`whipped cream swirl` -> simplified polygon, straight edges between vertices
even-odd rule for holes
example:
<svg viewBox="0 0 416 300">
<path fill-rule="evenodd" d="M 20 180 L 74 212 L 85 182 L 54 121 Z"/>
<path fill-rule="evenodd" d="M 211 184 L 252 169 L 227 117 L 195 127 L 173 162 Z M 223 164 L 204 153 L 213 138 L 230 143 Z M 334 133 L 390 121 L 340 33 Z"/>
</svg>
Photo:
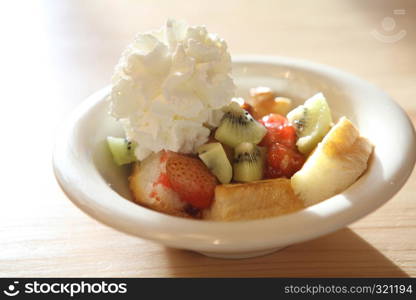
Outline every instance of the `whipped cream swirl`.
<svg viewBox="0 0 416 300">
<path fill-rule="evenodd" d="M 137 143 L 136 153 L 137 159 L 142 160 L 152 153 L 163 149 L 184 153 L 192 153 L 199 146 L 206 142 L 210 133 L 209 127 L 217 127 L 223 115 L 221 108 L 230 103 L 235 91 L 235 86 L 231 77 L 231 61 L 225 41 L 214 34 L 208 33 L 204 26 L 189 26 L 182 22 L 168 21 L 165 27 L 159 30 L 137 35 L 135 39 L 122 54 L 112 79 L 112 90 L 109 98 L 110 104 L 110 114 L 119 120 L 124 128 L 127 138 Z"/>
</svg>

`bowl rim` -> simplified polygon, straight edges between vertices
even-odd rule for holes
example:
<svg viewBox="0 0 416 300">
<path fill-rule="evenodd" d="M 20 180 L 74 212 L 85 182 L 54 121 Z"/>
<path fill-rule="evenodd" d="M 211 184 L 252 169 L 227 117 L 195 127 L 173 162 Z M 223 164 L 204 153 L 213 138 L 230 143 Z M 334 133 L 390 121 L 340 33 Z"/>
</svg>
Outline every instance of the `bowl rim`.
<svg viewBox="0 0 416 300">
<path fill-rule="evenodd" d="M 345 193 L 340 194 L 296 212 L 281 216 L 263 219 L 246 221 L 221 222 L 187 219 L 163 214 L 141 206 L 125 199 L 109 187 L 97 197 L 97 189 L 105 186 L 89 186 L 79 182 L 90 182 L 91 169 L 85 169 L 95 165 L 90 157 L 91 163 L 86 165 L 79 162 L 79 155 L 87 159 L 86 153 L 74 153 L 73 144 L 78 142 L 76 132 L 88 113 L 98 105 L 103 102 L 110 91 L 110 87 L 103 88 L 90 96 L 75 109 L 62 126 L 56 139 L 53 155 L 53 166 L 55 177 L 64 192 L 72 202 L 88 215 L 109 226 L 131 235 L 159 242 L 171 247 L 202 251 L 230 252 L 241 251 L 254 251 L 279 247 L 308 240 L 337 230 L 361 218 L 379 207 L 396 194 L 406 182 L 412 171 L 416 161 L 416 135 L 413 126 L 405 112 L 386 94 L 371 84 L 355 76 L 332 67 L 300 59 L 275 56 L 251 55 L 233 56 L 233 64 L 267 64 L 294 67 L 314 72 L 323 72 L 363 86 L 377 92 L 395 107 L 395 112 L 401 119 L 400 127 L 406 130 L 410 139 L 407 149 L 400 149 L 403 158 L 402 163 L 392 174 L 392 178 L 386 178 L 393 183 L 383 190 L 383 195 L 370 198 L 371 192 L 356 182 L 346 190 L 351 194 L 358 191 L 363 201 L 354 201 L 346 198 Z M 89 172 L 80 172 L 82 169 Z"/>
</svg>

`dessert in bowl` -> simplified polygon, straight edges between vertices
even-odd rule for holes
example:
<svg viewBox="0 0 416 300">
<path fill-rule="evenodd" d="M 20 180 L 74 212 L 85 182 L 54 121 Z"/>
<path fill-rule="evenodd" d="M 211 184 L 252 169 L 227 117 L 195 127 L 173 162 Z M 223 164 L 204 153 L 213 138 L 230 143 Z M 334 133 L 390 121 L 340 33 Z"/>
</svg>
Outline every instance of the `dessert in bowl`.
<svg viewBox="0 0 416 300">
<path fill-rule="evenodd" d="M 108 114 L 112 102 L 107 100 L 115 89 L 110 87 L 98 92 L 85 101 L 70 117 L 58 138 L 54 155 L 54 167 L 59 183 L 72 201 L 91 216 L 121 231 L 158 242 L 171 247 L 192 250 L 219 257 L 246 257 L 264 254 L 291 244 L 307 240 L 333 231 L 347 225 L 374 210 L 393 196 L 405 182 L 414 166 L 415 158 L 415 139 L 413 127 L 403 111 L 384 93 L 375 87 L 353 76 L 329 67 L 294 59 L 256 56 L 233 57 L 232 74 L 237 89 L 234 95 L 248 100 L 251 87 L 267 86 L 277 93 L 291 99 L 294 109 L 319 92 L 323 93 L 331 110 L 334 123 L 346 116 L 371 143 L 372 154 L 363 175 L 344 191 L 316 204 L 309 203 L 289 213 L 252 220 L 242 219 L 231 222 L 214 221 L 208 218 L 201 220 L 168 215 L 137 204 L 133 200 L 128 178 L 132 172 L 129 166 L 120 167 L 115 164 L 106 142 L 108 136 L 125 137 L 125 127 Z M 191 152 L 208 141 L 204 138 L 200 145 L 195 145 Z M 141 149 L 142 155 L 148 150 Z M 176 149 L 165 149 L 172 152 Z"/>
</svg>

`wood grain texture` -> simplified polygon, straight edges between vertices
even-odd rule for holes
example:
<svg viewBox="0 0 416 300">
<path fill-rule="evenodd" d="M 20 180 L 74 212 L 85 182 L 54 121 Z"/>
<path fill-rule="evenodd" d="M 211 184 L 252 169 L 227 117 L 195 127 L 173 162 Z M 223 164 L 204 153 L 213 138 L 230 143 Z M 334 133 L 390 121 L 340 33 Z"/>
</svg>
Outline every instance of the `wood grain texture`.
<svg viewBox="0 0 416 300">
<path fill-rule="evenodd" d="M 286 276 L 339 277 L 358 276 L 396 277 L 416 276 L 416 176 L 415 172 L 401 191 L 384 206 L 347 228 L 326 236 L 287 248 L 272 255 L 244 260 L 220 260 L 185 251 L 165 248 L 156 244 L 122 234 L 89 218 L 68 201 L 57 185 L 52 172 L 51 159 L 54 137 L 63 118 L 88 95 L 108 84 L 115 64 L 121 52 L 136 32 L 158 27 L 169 17 L 182 18 L 193 24 L 203 24 L 226 39 L 233 54 L 252 53 L 299 57 L 334 66 L 353 73 L 381 87 L 403 107 L 416 125 L 416 3 L 412 1 L 332 1 L 328 0 L 310 1 L 220 1 L 152 1 L 51 0 L 47 1 L 2 1 L 0 5 L 0 31 L 2 39 L 0 79 L 2 83 L 0 128 L 2 134 L 0 208 L 0 276 L 128 276 L 153 277 L 198 276 L 202 277 L 231 276 L 255 277 L 266 276 Z M 406 37 L 394 43 L 384 43 L 371 36 L 372 29 L 382 32 L 381 21 L 388 16 L 395 18 L 396 27 L 393 31 L 406 30 Z M 393 9 L 406 9 L 406 15 L 393 15 Z"/>
</svg>

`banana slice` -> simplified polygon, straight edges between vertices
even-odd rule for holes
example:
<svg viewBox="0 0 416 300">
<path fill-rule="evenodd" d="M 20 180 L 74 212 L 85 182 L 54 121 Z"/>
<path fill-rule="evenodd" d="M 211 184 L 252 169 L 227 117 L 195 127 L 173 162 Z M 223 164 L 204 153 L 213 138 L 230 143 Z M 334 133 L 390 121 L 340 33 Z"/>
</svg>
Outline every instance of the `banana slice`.
<svg viewBox="0 0 416 300">
<path fill-rule="evenodd" d="M 309 99 L 302 105 L 298 106 L 287 115 L 288 120 L 295 126 L 298 137 L 297 146 L 299 151 L 304 154 L 309 154 L 323 138 L 330 128 L 332 123 L 332 119 L 330 110 L 326 100 L 322 93 L 318 93 Z"/>
<path fill-rule="evenodd" d="M 366 170 L 369 157 L 372 151 L 373 147 L 368 140 L 360 136 L 359 132 L 354 126 L 351 121 L 343 117 L 332 128 L 310 156 L 302 168 L 292 176 L 291 181 L 292 186 L 295 192 L 303 201 L 306 207 L 331 197 L 343 191 L 356 181 L 359 176 Z"/>
</svg>

